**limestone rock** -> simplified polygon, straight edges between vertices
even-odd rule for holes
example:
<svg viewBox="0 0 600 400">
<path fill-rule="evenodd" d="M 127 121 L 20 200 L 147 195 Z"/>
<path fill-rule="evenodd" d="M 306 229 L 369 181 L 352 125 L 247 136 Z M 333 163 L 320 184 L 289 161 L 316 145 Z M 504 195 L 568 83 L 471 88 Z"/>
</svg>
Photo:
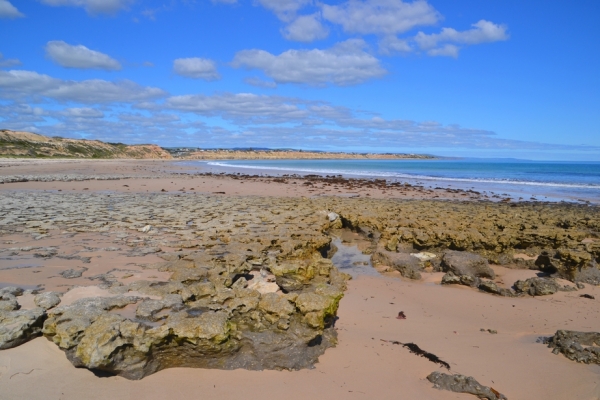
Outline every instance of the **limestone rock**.
<svg viewBox="0 0 600 400">
<path fill-rule="evenodd" d="M 20 307 L 14 295 L 6 294 L 0 297 L 0 312 L 5 311 L 9 311 L 18 310 Z"/>
<path fill-rule="evenodd" d="M 86 268 L 80 270 L 70 269 L 63 271 L 60 274 L 63 278 L 68 279 L 72 279 L 81 277 L 83 273 L 88 269 Z"/>
<path fill-rule="evenodd" d="M 553 354 L 562 354 L 569 359 L 577 362 L 589 364 L 600 364 L 600 333 L 596 332 L 583 332 L 564 330 L 558 330 L 554 336 L 547 341 L 548 347 L 553 348 Z"/>
<path fill-rule="evenodd" d="M 0 297 L 5 295 L 7 294 L 17 297 L 15 296 L 20 296 L 25 292 L 22 288 L 10 286 L 11 287 L 5 287 L 0 289 Z"/>
<path fill-rule="evenodd" d="M 423 271 L 423 263 L 419 258 L 407 253 L 398 253 L 381 249 L 380 249 L 372 255 L 372 261 L 374 265 L 386 265 L 391 267 L 400 272 L 401 276 L 411 279 L 420 279 L 421 277 L 420 271 Z"/>
<path fill-rule="evenodd" d="M 136 311 L 136 316 L 139 318 L 145 319 L 153 321 L 160 319 L 156 317 L 157 313 L 165 309 L 172 309 L 176 310 L 182 307 L 183 303 L 181 295 L 177 294 L 167 294 L 164 298 L 160 300 L 150 299 L 145 299 L 137 306 Z"/>
<path fill-rule="evenodd" d="M 514 286 L 517 292 L 522 293 L 526 293 L 532 296 L 540 296 L 553 294 L 560 290 L 561 287 L 553 278 L 534 277 L 524 280 L 519 280 L 515 282 Z"/>
<path fill-rule="evenodd" d="M 442 258 L 442 267 L 445 272 L 451 271 L 456 275 L 470 275 L 476 277 L 480 277 L 494 279 L 495 275 L 494 271 L 490 268 L 486 259 L 477 254 L 461 251 L 446 250 Z"/>
<path fill-rule="evenodd" d="M 506 397 L 492 388 L 482 385 L 472 377 L 468 377 L 460 374 L 447 374 L 436 371 L 428 375 L 427 379 L 434 384 L 434 388 L 442 390 L 446 390 L 458 393 L 465 393 L 472 394 L 481 399 L 494 400 L 506 400 Z"/>
<path fill-rule="evenodd" d="M 480 279 L 471 275 L 457 275 L 450 271 L 443 275 L 441 282 L 441 284 L 445 285 L 452 284 L 458 284 L 467 286 L 476 287 L 480 285 Z"/>
<path fill-rule="evenodd" d="M 34 302 L 37 306 L 46 310 L 56 306 L 61 302 L 61 300 L 58 292 L 45 292 L 35 296 Z"/>
<path fill-rule="evenodd" d="M 6 349 L 15 347 L 41 334 L 42 327 L 46 314 L 42 308 L 35 308 L 30 310 L 8 311 L 0 311 L 0 349 Z"/>
<path fill-rule="evenodd" d="M 477 287 L 482 291 L 494 294 L 507 297 L 514 297 L 517 295 L 513 290 L 505 288 L 500 287 L 492 281 L 482 280 Z"/>
</svg>

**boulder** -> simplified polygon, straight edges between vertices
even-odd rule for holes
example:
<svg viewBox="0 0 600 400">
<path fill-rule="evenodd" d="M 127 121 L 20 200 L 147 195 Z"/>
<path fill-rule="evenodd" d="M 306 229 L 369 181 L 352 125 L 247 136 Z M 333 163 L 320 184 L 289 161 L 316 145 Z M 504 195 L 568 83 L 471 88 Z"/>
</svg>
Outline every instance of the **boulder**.
<svg viewBox="0 0 600 400">
<path fill-rule="evenodd" d="M 0 289 L 0 296 L 3 296 L 7 294 L 14 296 L 20 296 L 25 292 L 22 288 L 10 286 L 11 287 L 5 287 Z"/>
<path fill-rule="evenodd" d="M 442 285 L 455 284 L 465 285 L 466 286 L 476 287 L 480 284 L 480 279 L 471 275 L 456 275 L 450 271 L 443 275 L 441 282 Z"/>
<path fill-rule="evenodd" d="M 2 296 L 0 296 L 0 312 L 4 311 L 6 312 L 16 310 L 18 310 L 20 307 L 14 295 L 6 294 Z"/>
<path fill-rule="evenodd" d="M 61 300 L 58 292 L 45 292 L 35 296 L 34 302 L 37 306 L 46 310 L 56 306 L 61 302 Z"/>
<path fill-rule="evenodd" d="M 374 253 L 371 258 L 373 265 L 386 265 L 398 271 L 404 277 L 417 280 L 421 278 L 420 270 L 421 272 L 424 267 L 423 261 L 417 257 L 407 253 L 398 253 L 382 249 L 380 249 Z"/>
<path fill-rule="evenodd" d="M 441 265 L 444 272 L 453 272 L 456 276 L 467 275 L 478 277 L 494 279 L 495 275 L 494 271 L 490 268 L 486 259 L 477 254 L 461 251 L 446 250 L 443 255 Z"/>
<path fill-rule="evenodd" d="M 561 286 L 552 278 L 539 277 L 534 277 L 524 280 L 519 280 L 515 282 L 514 286 L 517 293 L 524 293 L 528 294 L 532 296 L 540 296 L 553 294 L 560 290 L 561 290 Z"/>
<path fill-rule="evenodd" d="M 0 311 L 0 349 L 6 349 L 15 347 L 32 339 L 40 335 L 42 330 L 42 326 L 46 315 L 43 308 L 35 308 L 30 310 L 8 311 Z"/>
<path fill-rule="evenodd" d="M 482 280 L 477 287 L 479 290 L 490 293 L 506 297 L 514 297 L 517 295 L 513 290 L 505 288 L 500 287 L 492 281 Z"/>
</svg>

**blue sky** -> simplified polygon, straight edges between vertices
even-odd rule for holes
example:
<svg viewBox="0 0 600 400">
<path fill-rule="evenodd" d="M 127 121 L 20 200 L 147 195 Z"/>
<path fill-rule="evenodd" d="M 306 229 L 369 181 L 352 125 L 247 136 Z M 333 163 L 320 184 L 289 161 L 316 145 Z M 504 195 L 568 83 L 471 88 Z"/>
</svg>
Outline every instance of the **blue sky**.
<svg viewBox="0 0 600 400">
<path fill-rule="evenodd" d="M 377 0 L 324 1 L 306 0 L 151 0 L 0 0 L 0 128 L 32 131 L 52 136 L 93 138 L 112 142 L 155 143 L 165 146 L 230 147 L 286 147 L 323 150 L 432 153 L 443 155 L 569 160 L 600 160 L 600 1 L 536 1 L 496 0 L 439 0 L 423 1 Z"/>
</svg>

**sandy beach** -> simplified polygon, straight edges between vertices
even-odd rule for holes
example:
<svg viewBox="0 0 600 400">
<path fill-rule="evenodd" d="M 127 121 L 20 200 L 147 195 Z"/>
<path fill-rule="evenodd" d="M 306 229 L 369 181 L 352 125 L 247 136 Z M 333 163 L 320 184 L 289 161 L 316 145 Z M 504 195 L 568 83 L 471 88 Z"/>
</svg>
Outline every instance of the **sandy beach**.
<svg viewBox="0 0 600 400">
<path fill-rule="evenodd" d="M 150 160 L 4 160 L 0 161 L 0 287 L 21 287 L 26 292 L 15 297 L 22 311 L 36 309 L 36 293 L 56 291 L 62 300 L 58 307 L 67 307 L 86 297 L 110 299 L 126 295 L 142 298 L 108 311 L 119 318 L 132 319 L 140 302 L 181 295 L 183 308 L 200 299 L 182 294 L 201 263 L 227 269 L 223 275 L 223 289 L 237 292 L 212 311 L 223 312 L 259 279 L 258 270 L 268 269 L 274 289 L 261 291 L 261 300 L 274 293 L 296 304 L 297 310 L 288 312 L 289 326 L 307 324 L 324 336 L 323 351 L 314 366 L 297 370 L 269 370 L 162 367 L 138 380 L 75 367 L 45 326 L 45 334 L 0 352 L 0 399 L 91 399 L 232 398 L 285 398 L 475 399 L 475 395 L 435 389 L 426 377 L 434 371 L 469 376 L 511 399 L 600 399 L 600 365 L 574 362 L 541 342 L 559 330 L 600 332 L 600 290 L 588 268 L 568 269 L 576 256 L 593 265 L 600 246 L 598 209 L 592 206 L 492 201 L 480 193 L 332 177 L 272 177 L 239 174 L 219 175 L 194 172 L 177 162 Z M 336 252 L 329 242 L 339 240 L 338 254 L 348 251 L 347 280 L 328 270 L 326 284 L 344 291 L 335 318 L 311 325 L 308 313 L 293 294 L 296 289 L 284 286 L 274 266 L 291 260 L 328 259 Z M 471 284 L 448 284 L 448 271 L 443 260 L 449 250 L 484 257 L 489 276 L 469 276 Z M 512 289 L 514 283 L 532 278 L 551 279 L 557 289 L 548 295 Z M 550 272 L 538 261 L 553 240 L 559 270 Z M 400 344 L 413 343 L 448 364 L 450 369 L 411 352 Z M 318 272 L 302 290 L 323 296 Z M 240 265 L 256 265 L 256 270 L 228 271 L 242 250 L 245 258 Z M 169 320 L 167 305 L 153 316 L 151 328 Z M 178 291 L 151 294 L 150 287 L 166 287 L 168 282 L 180 284 Z M 426 260 L 400 265 L 400 258 L 423 253 Z M 250 286 L 241 288 L 225 276 L 243 275 Z M 58 333 L 61 322 L 49 306 L 50 320 Z M 247 316 L 239 314 L 236 328 L 242 333 Z M 281 318 L 272 324 L 285 332 Z M 327 345 L 327 335 L 338 336 Z M 213 280 L 209 266 L 204 274 Z"/>
</svg>

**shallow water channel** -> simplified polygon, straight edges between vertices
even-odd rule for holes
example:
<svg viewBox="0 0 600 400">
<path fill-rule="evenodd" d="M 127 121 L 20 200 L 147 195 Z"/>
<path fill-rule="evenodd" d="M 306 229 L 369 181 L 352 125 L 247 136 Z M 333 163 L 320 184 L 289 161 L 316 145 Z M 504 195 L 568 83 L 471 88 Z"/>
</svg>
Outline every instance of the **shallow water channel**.
<svg viewBox="0 0 600 400">
<path fill-rule="evenodd" d="M 370 255 L 363 254 L 356 244 L 345 243 L 339 238 L 335 237 L 332 241 L 332 245 L 336 246 L 337 250 L 331 259 L 334 265 L 343 272 L 350 274 L 354 278 L 361 275 L 381 276 L 373 267 L 371 262 Z"/>
</svg>

